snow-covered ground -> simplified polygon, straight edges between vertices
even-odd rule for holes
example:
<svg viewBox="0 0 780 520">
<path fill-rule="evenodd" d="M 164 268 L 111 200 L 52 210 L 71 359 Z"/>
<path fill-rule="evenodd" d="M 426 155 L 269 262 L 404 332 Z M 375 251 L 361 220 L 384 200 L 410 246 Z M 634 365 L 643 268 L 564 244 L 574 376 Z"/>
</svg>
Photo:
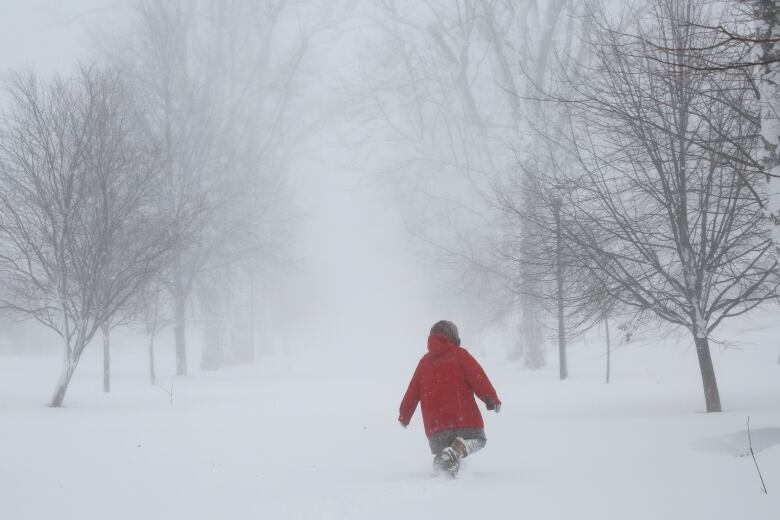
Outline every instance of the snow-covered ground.
<svg viewBox="0 0 780 520">
<path fill-rule="evenodd" d="M 113 394 L 102 395 L 99 348 L 92 348 L 79 369 L 62 410 L 44 407 L 58 371 L 57 357 L 0 357 L 0 519 L 336 519 L 509 519 L 780 519 L 780 326 L 771 314 L 738 322 L 724 338 L 740 342 L 737 348 L 713 350 L 725 412 L 706 415 L 694 352 L 681 339 L 639 340 L 614 350 L 612 384 L 604 385 L 601 341 L 594 336 L 571 346 L 570 380 L 558 383 L 553 353 L 549 369 L 533 373 L 503 362 L 498 354 L 480 358 L 505 403 L 500 415 L 485 413 L 488 442 L 486 449 L 467 461 L 457 481 L 430 477 L 430 458 L 418 414 L 407 431 L 396 423 L 398 404 L 424 343 L 394 351 L 393 346 L 367 343 L 354 349 L 328 348 L 261 361 L 258 366 L 229 368 L 214 374 L 200 373 L 175 381 L 173 406 L 163 390 L 147 385 L 143 353 L 116 348 Z M 747 454 L 746 417 L 750 415 L 754 447 L 769 493 L 763 495 L 754 464 Z M 160 352 L 161 373 L 171 374 L 170 351 Z M 172 379 L 164 374 L 161 384 L 169 387 Z"/>
</svg>

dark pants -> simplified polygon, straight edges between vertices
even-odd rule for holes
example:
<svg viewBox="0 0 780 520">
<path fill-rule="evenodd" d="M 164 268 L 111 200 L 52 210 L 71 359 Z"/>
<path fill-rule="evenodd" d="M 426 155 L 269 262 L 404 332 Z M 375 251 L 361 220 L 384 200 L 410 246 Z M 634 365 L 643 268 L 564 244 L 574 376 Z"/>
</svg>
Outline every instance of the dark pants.
<svg viewBox="0 0 780 520">
<path fill-rule="evenodd" d="M 428 439 L 431 451 L 435 455 L 441 455 L 442 450 L 447 447 L 451 446 L 456 437 L 464 439 L 469 454 L 473 453 L 483 448 L 486 444 L 486 437 L 483 428 L 455 428 L 453 429 L 443 430 L 436 433 Z"/>
</svg>

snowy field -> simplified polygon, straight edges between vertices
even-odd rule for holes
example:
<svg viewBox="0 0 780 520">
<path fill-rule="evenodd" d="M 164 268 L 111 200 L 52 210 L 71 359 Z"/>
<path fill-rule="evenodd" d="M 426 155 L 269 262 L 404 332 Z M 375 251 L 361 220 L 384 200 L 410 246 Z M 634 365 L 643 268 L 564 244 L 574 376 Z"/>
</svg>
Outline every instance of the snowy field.
<svg viewBox="0 0 780 520">
<path fill-rule="evenodd" d="M 57 357 L 0 357 L 0 518 L 4 520 L 39 519 L 437 519 L 752 519 L 780 519 L 780 327 L 772 315 L 738 322 L 723 339 L 740 342 L 732 349 L 713 348 L 725 412 L 706 415 L 695 356 L 683 338 L 639 339 L 614 350 L 612 384 L 604 385 L 601 341 L 594 336 L 571 347 L 570 381 L 558 383 L 553 354 L 547 370 L 532 373 L 475 350 L 505 402 L 501 415 L 485 414 L 489 446 L 466 462 L 457 481 L 432 477 L 419 411 L 406 431 L 396 423 L 397 407 L 417 358 L 412 345 L 392 354 L 392 345 L 362 346 L 364 357 L 324 349 L 317 355 L 279 355 L 252 368 L 229 368 L 214 374 L 199 373 L 175 382 L 173 405 L 164 391 L 147 385 L 144 356 L 121 347 L 116 350 L 113 394 L 102 395 L 99 349 L 92 348 L 78 370 L 62 410 L 44 407 L 58 370 Z M 750 415 L 754 447 L 769 493 L 764 495 L 748 449 L 745 422 Z M 169 352 L 160 352 L 161 370 L 170 373 Z"/>
</svg>

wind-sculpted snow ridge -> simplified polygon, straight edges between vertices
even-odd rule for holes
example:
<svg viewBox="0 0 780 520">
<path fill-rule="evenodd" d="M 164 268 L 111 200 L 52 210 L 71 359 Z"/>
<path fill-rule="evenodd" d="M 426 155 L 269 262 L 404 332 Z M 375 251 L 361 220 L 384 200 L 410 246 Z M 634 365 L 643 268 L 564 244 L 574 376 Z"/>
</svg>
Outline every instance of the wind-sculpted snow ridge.
<svg viewBox="0 0 780 520">
<path fill-rule="evenodd" d="M 749 455 L 748 432 L 746 428 L 732 433 L 718 437 L 702 439 L 694 442 L 693 445 L 703 451 L 715 454 L 737 456 L 744 457 Z M 753 449 L 755 453 L 759 453 L 775 446 L 780 445 L 780 427 L 766 427 L 751 430 Z"/>
</svg>

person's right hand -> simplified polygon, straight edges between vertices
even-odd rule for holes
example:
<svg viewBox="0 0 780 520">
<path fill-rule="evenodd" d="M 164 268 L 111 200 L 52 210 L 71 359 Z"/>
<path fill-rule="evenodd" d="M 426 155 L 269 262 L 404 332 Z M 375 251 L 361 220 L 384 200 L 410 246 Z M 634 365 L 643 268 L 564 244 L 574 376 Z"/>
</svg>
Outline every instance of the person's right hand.
<svg viewBox="0 0 780 520">
<path fill-rule="evenodd" d="M 499 403 L 494 402 L 491 397 L 486 397 L 485 400 L 486 408 L 489 410 L 493 410 L 497 413 L 501 412 L 500 411 L 501 405 L 500 401 Z"/>
</svg>

